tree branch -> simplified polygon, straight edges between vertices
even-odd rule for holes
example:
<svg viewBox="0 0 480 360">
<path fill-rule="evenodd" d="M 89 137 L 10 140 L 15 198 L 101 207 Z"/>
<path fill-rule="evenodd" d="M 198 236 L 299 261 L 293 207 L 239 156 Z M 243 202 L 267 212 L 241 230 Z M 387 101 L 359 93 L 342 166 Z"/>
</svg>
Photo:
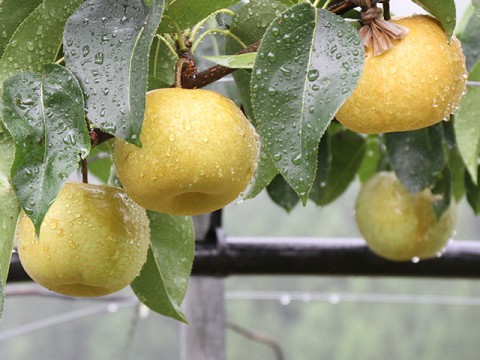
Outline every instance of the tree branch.
<svg viewBox="0 0 480 360">
<path fill-rule="evenodd" d="M 234 69 L 219 65 L 215 65 L 198 73 L 196 71 L 192 71 L 191 66 L 182 66 L 182 71 L 181 84 L 182 88 L 189 89 L 202 88 L 232 73 L 236 69 Z M 342 14 L 356 7 L 355 0 L 338 0 L 332 2 L 326 9 L 336 14 Z M 92 146 L 95 146 L 113 137 L 112 135 L 104 133 L 98 129 L 95 129 L 90 132 L 90 135 Z M 260 44 L 260 40 L 235 54 L 238 55 L 257 51 Z M 378 0 L 372 0 L 372 4 L 378 2 Z"/>
</svg>

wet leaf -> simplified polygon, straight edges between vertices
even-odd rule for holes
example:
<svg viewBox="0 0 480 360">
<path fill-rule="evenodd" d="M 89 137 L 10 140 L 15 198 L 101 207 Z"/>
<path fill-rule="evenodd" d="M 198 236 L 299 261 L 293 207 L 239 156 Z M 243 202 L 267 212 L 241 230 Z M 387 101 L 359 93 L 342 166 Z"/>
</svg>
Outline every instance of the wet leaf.
<svg viewBox="0 0 480 360">
<path fill-rule="evenodd" d="M 340 106 L 352 92 L 358 81 L 364 59 L 364 51 L 357 31 L 342 18 L 325 10 L 315 10 L 310 4 L 304 3 L 293 6 L 275 19 L 267 30 L 259 48 L 251 79 L 252 102 L 258 129 L 278 170 L 305 203 L 315 178 L 318 146 L 322 135 Z"/>
<path fill-rule="evenodd" d="M 4 293 L 9 267 L 14 240 L 14 235 L 20 207 L 16 199 L 15 193 L 9 181 L 10 173 L 10 169 L 12 165 L 14 157 L 14 142 L 5 131 L 0 131 L 0 205 L 0 294 L 0 320 L 2 317 L 4 306 Z"/>
<path fill-rule="evenodd" d="M 472 4 L 476 13 L 476 14 L 480 16 L 480 0 L 472 0 Z"/>
<path fill-rule="evenodd" d="M 176 32 L 171 20 L 173 20 L 177 23 L 181 30 L 183 30 L 193 26 L 198 22 L 205 18 L 215 11 L 220 9 L 227 8 L 239 2 L 239 0 L 217 0 L 213 1 L 209 0 L 167 0 L 166 4 L 165 15 L 158 30 L 161 33 Z"/>
<path fill-rule="evenodd" d="M 366 152 L 358 173 L 361 182 L 365 182 L 379 171 L 379 165 L 382 159 L 386 155 L 382 149 L 382 143 L 378 135 L 368 135 L 366 139 Z"/>
<path fill-rule="evenodd" d="M 15 141 L 15 158 L 11 171 L 13 184 L 18 199 L 27 214 L 32 220 L 38 233 L 45 214 L 65 181 L 78 166 L 80 158 L 88 154 L 90 147 L 90 141 L 84 117 L 84 108 L 83 95 L 77 80 L 67 69 L 59 65 L 47 64 L 43 73 L 22 72 L 8 79 L 4 84 L 2 117 L 5 125 Z"/>
<path fill-rule="evenodd" d="M 237 55 L 229 55 L 209 56 L 205 56 L 205 58 L 220 65 L 231 68 L 242 69 L 249 69 L 253 68 L 254 60 L 255 62 L 256 53 L 254 52 L 252 53 L 243 54 Z"/>
<path fill-rule="evenodd" d="M 148 90 L 167 87 L 175 82 L 175 65 L 178 58 L 170 51 L 165 43 L 156 37 L 153 40 L 150 52 L 148 73 L 149 71 L 149 83 Z"/>
<path fill-rule="evenodd" d="M 438 19 L 441 23 L 446 32 L 449 37 L 453 34 L 455 28 L 456 22 L 456 9 L 454 0 L 444 0 L 440 1 L 436 0 L 411 0 L 421 7 Z"/>
<path fill-rule="evenodd" d="M 16 30 L 5 49 L 4 53 L 0 61 L 0 93 L 3 86 L 3 82 L 9 77 L 21 71 L 25 70 L 37 72 L 42 72 L 44 64 L 54 62 L 57 58 L 62 41 L 63 31 L 64 25 L 68 17 L 84 0 L 44 0 L 42 4 L 35 9 Z"/>
<path fill-rule="evenodd" d="M 276 175 L 271 183 L 267 187 L 267 191 L 271 199 L 278 205 L 288 212 L 290 212 L 296 205 L 299 201 L 299 197 L 289 184 L 285 181 L 281 175 Z"/>
<path fill-rule="evenodd" d="M 461 42 L 463 51 L 466 58 L 466 66 L 469 71 L 480 59 L 480 36 L 477 35 L 480 34 L 480 16 L 474 13 L 473 8 L 469 7 L 466 11 L 459 26 L 459 31 L 458 35 L 457 35 Z"/>
<path fill-rule="evenodd" d="M 439 195 L 433 203 L 433 205 L 437 219 L 439 219 L 446 210 L 450 207 L 452 199 L 452 174 L 449 168 L 446 166 L 437 180 L 432 190 L 432 194 Z"/>
<path fill-rule="evenodd" d="M 309 194 L 309 198 L 313 200 L 317 205 L 320 205 L 325 194 L 324 188 L 325 188 L 328 182 L 328 179 L 332 164 L 332 154 L 330 140 L 330 133 L 326 132 L 322 137 L 319 145 L 318 154 L 318 159 L 317 172 L 314 184 Z"/>
<path fill-rule="evenodd" d="M 150 47 L 163 11 L 163 0 L 153 0 L 151 9 L 147 7 L 142 0 L 100 0 L 93 2 L 84 2 L 66 22 L 63 46 L 66 65 L 78 78 L 86 96 L 87 117 L 100 129 L 139 146 L 139 135 L 144 115 Z"/>
<path fill-rule="evenodd" d="M 452 194 L 458 204 L 465 194 L 465 173 L 466 169 L 458 149 L 458 148 L 453 125 L 454 121 L 444 122 L 443 126 L 444 128 L 445 141 L 446 145 L 447 162 L 451 172 Z"/>
<path fill-rule="evenodd" d="M 246 44 L 250 45 L 262 38 L 268 26 L 282 11 L 286 10 L 285 6 L 277 0 L 257 0 L 246 4 L 237 10 L 230 27 L 230 31 Z M 243 106 L 248 118 L 255 124 L 254 116 L 251 103 L 250 85 L 251 87 L 251 70 L 237 70 L 233 73 L 233 77 L 237 86 Z M 225 50 L 227 54 L 233 54 L 243 49 L 242 46 L 236 41 L 227 36 L 225 44 Z"/>
<path fill-rule="evenodd" d="M 446 161 L 444 145 L 443 128 L 441 123 L 423 129 L 405 132 L 388 133 L 384 135 L 388 155 L 391 165 L 397 176 L 400 180 L 410 192 L 414 193 L 433 186 L 446 165 Z"/>
<path fill-rule="evenodd" d="M 289 7 L 293 6 L 293 5 L 297 4 L 297 1 L 293 0 L 280 0 L 278 1 Z"/>
<path fill-rule="evenodd" d="M 246 4 L 237 10 L 229 30 L 247 44 L 253 44 L 262 37 L 271 21 L 283 11 L 287 8 L 280 2 L 276 0 L 258 0 Z M 273 162 L 269 157 L 264 145 L 262 144 L 260 160 L 254 177 L 251 185 L 247 191 L 244 199 L 251 199 L 258 195 L 271 182 L 278 172 Z M 239 69 L 234 72 L 233 76 L 242 102 L 243 108 L 247 116 L 254 125 L 256 124 L 252 108 L 251 101 L 250 87 L 251 71 Z M 231 54 L 235 53 L 243 49 L 234 39 L 226 38 L 226 53 Z"/>
<path fill-rule="evenodd" d="M 330 146 L 331 158 L 330 167 L 326 181 L 318 187 L 316 181 L 315 186 L 315 190 L 312 190 L 310 198 L 319 206 L 324 206 L 332 202 L 340 196 L 348 187 L 354 179 L 363 160 L 365 153 L 365 139 L 360 135 L 348 130 L 342 130 L 331 135 L 330 140 Z"/>
<path fill-rule="evenodd" d="M 130 285 L 140 301 L 154 311 L 158 313 L 181 321 L 186 322 L 185 315 L 180 311 L 180 306 L 185 296 L 193 263 L 195 248 L 195 238 L 192 217 L 184 217 L 161 214 L 156 212 L 148 211 L 151 231 L 151 244 L 148 254 L 147 261 L 141 271 L 140 275 Z"/>
<path fill-rule="evenodd" d="M 113 163 L 111 156 L 113 152 L 112 144 L 114 140 L 110 140 L 93 148 L 90 152 L 88 159 L 88 169 L 89 173 L 93 175 L 98 179 L 105 184 L 107 184 L 110 177 L 111 170 Z"/>
<path fill-rule="evenodd" d="M 473 211 L 475 215 L 479 215 L 480 213 L 480 187 L 478 184 L 474 183 L 470 173 L 466 172 L 465 176 L 466 196 L 468 204 L 469 204 Z M 479 175 L 480 174 L 477 174 L 477 179 Z M 480 168 L 479 171 L 480 173 Z"/>
<path fill-rule="evenodd" d="M 17 0 L 4 0 L 0 2 L 0 54 L 2 54 L 7 44 L 14 32 L 18 27 L 33 10 L 42 3 L 42 0 L 23 0 L 20 7 Z"/>
<path fill-rule="evenodd" d="M 251 199 L 255 197 L 264 189 L 269 185 L 278 173 L 278 172 L 274 164 L 265 151 L 263 144 L 262 144 L 259 162 L 257 165 L 257 168 L 251 184 L 247 190 L 244 199 Z"/>
<path fill-rule="evenodd" d="M 479 103 L 480 95 L 480 87 L 476 86 L 469 86 L 466 93 L 461 100 L 460 105 L 455 114 L 454 129 L 459 151 L 466 167 L 474 183 L 478 183 L 477 173 L 478 161 L 478 157 L 480 146 L 480 123 L 478 120 L 480 117 L 480 107 Z M 480 81 L 480 62 L 478 62 L 471 71 L 469 77 L 469 81 Z"/>
</svg>

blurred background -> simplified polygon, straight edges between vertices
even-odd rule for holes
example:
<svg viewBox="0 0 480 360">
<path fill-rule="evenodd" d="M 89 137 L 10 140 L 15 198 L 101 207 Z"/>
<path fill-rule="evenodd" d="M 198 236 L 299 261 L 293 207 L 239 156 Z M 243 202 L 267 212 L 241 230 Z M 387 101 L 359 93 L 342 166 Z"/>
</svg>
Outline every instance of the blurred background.
<svg viewBox="0 0 480 360">
<path fill-rule="evenodd" d="M 480 320 L 480 283 L 475 280 L 365 277 L 297 276 L 251 276 L 225 278 L 227 360 L 278 359 L 279 347 L 285 359 L 304 360 L 336 359 L 478 359 L 480 347 L 477 333 Z M 33 284 L 8 284 L 4 317 L 0 324 L 0 359 L 165 359 L 180 359 L 180 326 L 177 322 L 150 312 L 138 303 L 128 289 L 114 296 L 95 300 L 70 299 L 48 296 Z M 263 193 L 255 199 L 229 205 L 224 212 L 224 225 L 227 236 L 339 237 L 360 238 L 354 222 L 353 208 L 359 184 L 355 182 L 336 202 L 322 209 L 308 203 L 306 207 L 298 206 L 289 214 L 277 206 Z M 456 240 L 480 240 L 480 221 L 465 204 L 460 204 Z M 391 5 L 393 14 L 404 15 L 423 11 L 410 1 L 392 0 Z M 225 78 L 211 87 L 231 97 L 237 97 L 230 78 Z M 459 22 L 469 0 L 456 0 Z"/>
</svg>

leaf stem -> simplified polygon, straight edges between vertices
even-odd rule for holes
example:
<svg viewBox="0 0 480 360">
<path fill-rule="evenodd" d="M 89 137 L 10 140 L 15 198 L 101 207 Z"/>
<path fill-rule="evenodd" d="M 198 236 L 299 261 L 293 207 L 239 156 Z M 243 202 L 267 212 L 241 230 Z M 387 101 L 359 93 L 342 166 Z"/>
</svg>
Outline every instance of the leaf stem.
<svg viewBox="0 0 480 360">
<path fill-rule="evenodd" d="M 55 60 L 55 64 L 60 64 L 64 62 L 65 58 L 63 57 L 62 57 L 56 61 Z"/>
<path fill-rule="evenodd" d="M 182 32 L 177 22 L 172 19 L 172 18 L 168 16 L 164 16 L 164 18 L 168 20 L 174 27 L 177 37 L 176 41 L 179 49 L 182 51 L 187 51 L 187 48 L 184 41 Z"/>
<path fill-rule="evenodd" d="M 81 161 L 81 167 L 82 181 L 83 183 L 88 184 L 88 169 L 87 162 L 86 158 L 82 158 Z"/>
<path fill-rule="evenodd" d="M 327 0 L 323 6 L 322 9 L 327 9 L 327 8 L 332 1 L 333 0 Z"/>
<path fill-rule="evenodd" d="M 193 44 L 191 51 L 194 53 L 197 47 L 203 40 L 207 35 L 212 34 L 220 34 L 225 36 L 229 36 L 236 41 L 244 48 L 248 47 L 247 46 L 240 38 L 228 30 L 214 29 L 208 29 L 208 30 L 202 33 L 197 40 Z"/>
<path fill-rule="evenodd" d="M 229 15 L 233 17 L 236 13 L 229 9 L 221 9 L 212 13 L 195 25 L 191 32 L 190 37 L 191 41 L 194 42 L 197 34 L 199 30 L 203 27 L 208 20 L 214 16 L 219 15 L 217 14 L 223 13 Z"/>
<path fill-rule="evenodd" d="M 177 52 L 169 41 L 163 36 L 159 34 L 156 34 L 155 37 L 156 37 L 165 44 L 171 53 L 177 58 L 179 57 Z"/>
</svg>

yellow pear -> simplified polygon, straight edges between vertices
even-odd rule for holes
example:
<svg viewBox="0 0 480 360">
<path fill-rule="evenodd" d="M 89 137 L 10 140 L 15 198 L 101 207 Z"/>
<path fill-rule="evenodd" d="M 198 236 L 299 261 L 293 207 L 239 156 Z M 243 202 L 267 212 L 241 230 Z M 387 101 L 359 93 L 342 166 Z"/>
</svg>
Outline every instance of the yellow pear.
<svg viewBox="0 0 480 360">
<path fill-rule="evenodd" d="M 258 137 L 253 127 L 240 110 L 231 100 L 213 91 L 197 89 L 193 90 L 172 88 L 153 90 L 147 94 L 145 115 L 140 138 L 143 147 L 138 147 L 121 140 L 116 139 L 114 155 L 116 169 L 120 180 L 127 194 L 136 202 L 145 208 L 173 215 L 196 215 L 220 209 L 238 197 L 248 184 L 254 172 L 258 158 Z"/>
<path fill-rule="evenodd" d="M 355 210 L 356 219 L 359 230 L 365 239 L 370 249 L 378 255 L 391 260 L 402 261 L 435 257 L 442 250 L 453 235 L 456 221 L 456 205 L 453 199 L 450 207 L 437 219 L 433 206 L 436 196 L 428 188 L 412 195 L 396 177 L 393 172 L 380 172 L 367 181 L 362 187 L 357 198 Z"/>
<path fill-rule="evenodd" d="M 17 225 L 16 240 L 20 261 L 28 275 L 37 283 L 53 291 L 70 296 L 100 296 L 115 292 L 130 284 L 140 271 L 145 261 L 150 241 L 149 221 L 145 210 L 131 200 L 121 189 L 107 186 L 78 183 L 66 183 L 46 215 L 37 239 L 32 221 L 22 212 Z"/>
<path fill-rule="evenodd" d="M 356 89 L 338 111 L 335 118 L 349 129 L 362 133 L 380 133 L 412 130 L 426 127 L 445 119 L 455 111 L 466 88 L 467 75 L 464 57 L 460 42 L 454 36 L 449 40 L 439 22 L 431 16 L 423 15 L 391 19 L 395 23 L 406 27 L 410 30 L 403 40 L 392 40 L 394 47 L 381 55 L 374 56 L 372 47 L 366 48 L 365 65 Z"/>
</svg>

